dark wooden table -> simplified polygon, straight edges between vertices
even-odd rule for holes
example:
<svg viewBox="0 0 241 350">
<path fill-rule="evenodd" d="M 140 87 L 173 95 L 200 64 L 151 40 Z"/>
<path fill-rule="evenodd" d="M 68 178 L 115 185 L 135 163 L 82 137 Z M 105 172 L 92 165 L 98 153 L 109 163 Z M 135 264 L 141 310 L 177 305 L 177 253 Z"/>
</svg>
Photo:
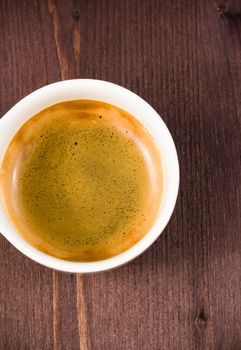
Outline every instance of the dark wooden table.
<svg viewBox="0 0 241 350">
<path fill-rule="evenodd" d="M 139 258 L 125 266 L 110 272 L 91 275 L 79 275 L 59 273 L 43 267 L 26 258 L 1 237 L 0 242 L 0 350 L 29 350 L 76 350 L 186 350 L 190 349 L 241 350 L 241 115 L 241 18 L 226 19 L 219 17 L 210 0 L 88 0 L 75 1 L 61 0 L 0 0 L 0 110 L 1 116 L 22 97 L 43 85 L 63 79 L 76 78 L 97 78 L 111 81 L 129 88 L 144 98 L 160 113 L 174 137 L 180 159 L 181 181 L 178 202 L 170 223 L 156 243 Z"/>
</svg>

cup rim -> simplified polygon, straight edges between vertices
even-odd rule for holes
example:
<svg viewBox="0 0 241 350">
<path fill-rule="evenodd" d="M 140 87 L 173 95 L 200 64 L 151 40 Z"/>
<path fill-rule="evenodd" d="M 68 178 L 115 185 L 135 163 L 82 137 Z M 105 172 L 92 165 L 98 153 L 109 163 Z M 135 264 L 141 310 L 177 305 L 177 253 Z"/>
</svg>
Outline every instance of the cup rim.
<svg viewBox="0 0 241 350">
<path fill-rule="evenodd" d="M 86 89 L 93 89 L 111 94 L 112 93 L 116 95 L 118 100 L 125 99 L 125 103 L 141 107 L 148 114 L 148 118 L 152 118 L 153 124 L 160 128 L 160 133 L 165 138 L 168 151 L 168 161 L 171 165 L 172 173 L 171 184 L 166 191 L 165 198 L 162 208 L 152 227 L 140 240 L 127 250 L 113 257 L 104 260 L 89 262 L 75 262 L 63 260 L 49 255 L 40 251 L 27 242 L 17 231 L 10 221 L 3 205 L 0 209 L 0 231 L 5 238 L 22 253 L 31 259 L 43 265 L 56 270 L 73 273 L 90 273 L 104 271 L 112 269 L 127 263 L 141 254 L 154 243 L 154 242 L 161 234 L 169 221 L 174 209 L 178 193 L 179 185 L 179 166 L 176 148 L 172 137 L 165 123 L 156 111 L 142 98 L 133 92 L 119 85 L 102 80 L 92 79 L 73 79 L 60 81 L 41 87 L 26 96 L 13 106 L 0 120 L 0 129 L 8 128 L 9 123 L 16 124 L 16 115 L 29 111 L 29 106 L 40 103 L 42 99 L 63 93 L 65 89 Z M 0 167 L 7 147 L 15 134 L 8 136 L 7 146 L 2 149 L 0 141 Z M 72 100 L 66 92 L 66 99 L 61 101 Z M 30 117 L 25 118 L 24 122 L 35 115 L 30 113 Z M 127 108 L 123 108 L 128 112 L 134 114 Z M 39 111 L 47 108 L 43 107 Z M 1 201 L 1 191 L 0 193 L 0 203 Z M 106 101 L 104 98 L 99 100 Z M 119 104 L 118 107 L 122 108 Z M 17 130 L 22 126 L 20 125 Z"/>
</svg>

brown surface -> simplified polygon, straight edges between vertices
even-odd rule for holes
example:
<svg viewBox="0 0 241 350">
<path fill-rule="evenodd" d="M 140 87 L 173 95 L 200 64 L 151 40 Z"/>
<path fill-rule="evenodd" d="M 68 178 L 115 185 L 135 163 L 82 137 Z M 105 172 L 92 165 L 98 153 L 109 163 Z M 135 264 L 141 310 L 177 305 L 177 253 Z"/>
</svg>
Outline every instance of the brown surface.
<svg viewBox="0 0 241 350">
<path fill-rule="evenodd" d="M 215 6 L 220 14 L 228 14 L 232 15 L 241 14 L 241 0 L 213 0 Z"/>
<path fill-rule="evenodd" d="M 210 0 L 164 0 L 160 1 L 140 0 L 24 1 L 0 0 L 0 111 L 2 115 L 23 96 L 44 85 L 61 79 L 78 77 L 106 79 L 129 88 L 147 100 L 163 117 L 174 137 L 180 158 L 181 180 L 180 194 L 174 214 L 164 233 L 149 250 L 130 264 L 110 272 L 87 276 L 78 276 L 54 272 L 35 263 L 26 258 L 1 237 L 0 242 L 0 349 L 33 350 L 57 349 L 106 350 L 173 350 L 186 349 L 241 350 L 241 187 L 240 182 L 241 160 L 241 42 L 241 21 L 239 16 L 231 21 L 219 17 Z"/>
</svg>

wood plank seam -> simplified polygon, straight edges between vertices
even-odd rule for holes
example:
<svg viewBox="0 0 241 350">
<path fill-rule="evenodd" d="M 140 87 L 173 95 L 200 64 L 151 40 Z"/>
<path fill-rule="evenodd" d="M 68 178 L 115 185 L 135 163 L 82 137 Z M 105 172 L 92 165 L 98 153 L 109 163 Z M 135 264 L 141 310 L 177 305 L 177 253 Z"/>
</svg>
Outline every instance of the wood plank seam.
<svg viewBox="0 0 241 350">
<path fill-rule="evenodd" d="M 63 80 L 68 79 L 69 74 L 68 73 L 69 69 L 68 68 L 68 63 L 67 58 L 64 51 L 61 38 L 61 29 L 60 20 L 58 12 L 57 7 L 54 0 L 48 0 L 48 9 L 52 16 L 54 35 L 55 41 L 58 60 L 60 69 L 61 79 Z"/>
<path fill-rule="evenodd" d="M 58 284 L 58 273 L 57 271 L 53 271 L 52 277 L 53 279 L 53 332 L 54 346 L 54 350 L 61 350 L 60 342 L 59 325 L 60 318 L 59 311 L 59 303 Z"/>
<path fill-rule="evenodd" d="M 88 338 L 87 318 L 86 317 L 87 314 L 86 309 L 86 305 L 84 296 L 83 283 L 83 276 L 77 274 L 76 279 L 76 294 L 77 304 L 78 324 L 78 329 L 80 344 L 80 350 L 90 350 L 90 348 Z"/>
</svg>

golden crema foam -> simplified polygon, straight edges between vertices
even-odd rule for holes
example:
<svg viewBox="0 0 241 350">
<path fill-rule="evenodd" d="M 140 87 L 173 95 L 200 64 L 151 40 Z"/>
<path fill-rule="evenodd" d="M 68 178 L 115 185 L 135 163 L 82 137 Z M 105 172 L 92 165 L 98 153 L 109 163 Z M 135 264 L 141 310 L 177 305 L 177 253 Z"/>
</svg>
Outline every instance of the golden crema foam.
<svg viewBox="0 0 241 350">
<path fill-rule="evenodd" d="M 0 184 L 5 206 L 11 221 L 22 236 L 36 248 L 52 256 L 71 261 L 93 261 L 105 259 L 116 255 L 130 248 L 146 234 L 152 225 L 159 211 L 163 187 L 161 160 L 151 136 L 138 120 L 123 110 L 103 102 L 88 100 L 79 100 L 60 103 L 46 109 L 34 116 L 23 125 L 14 137 L 6 152 L 0 172 Z"/>
</svg>

